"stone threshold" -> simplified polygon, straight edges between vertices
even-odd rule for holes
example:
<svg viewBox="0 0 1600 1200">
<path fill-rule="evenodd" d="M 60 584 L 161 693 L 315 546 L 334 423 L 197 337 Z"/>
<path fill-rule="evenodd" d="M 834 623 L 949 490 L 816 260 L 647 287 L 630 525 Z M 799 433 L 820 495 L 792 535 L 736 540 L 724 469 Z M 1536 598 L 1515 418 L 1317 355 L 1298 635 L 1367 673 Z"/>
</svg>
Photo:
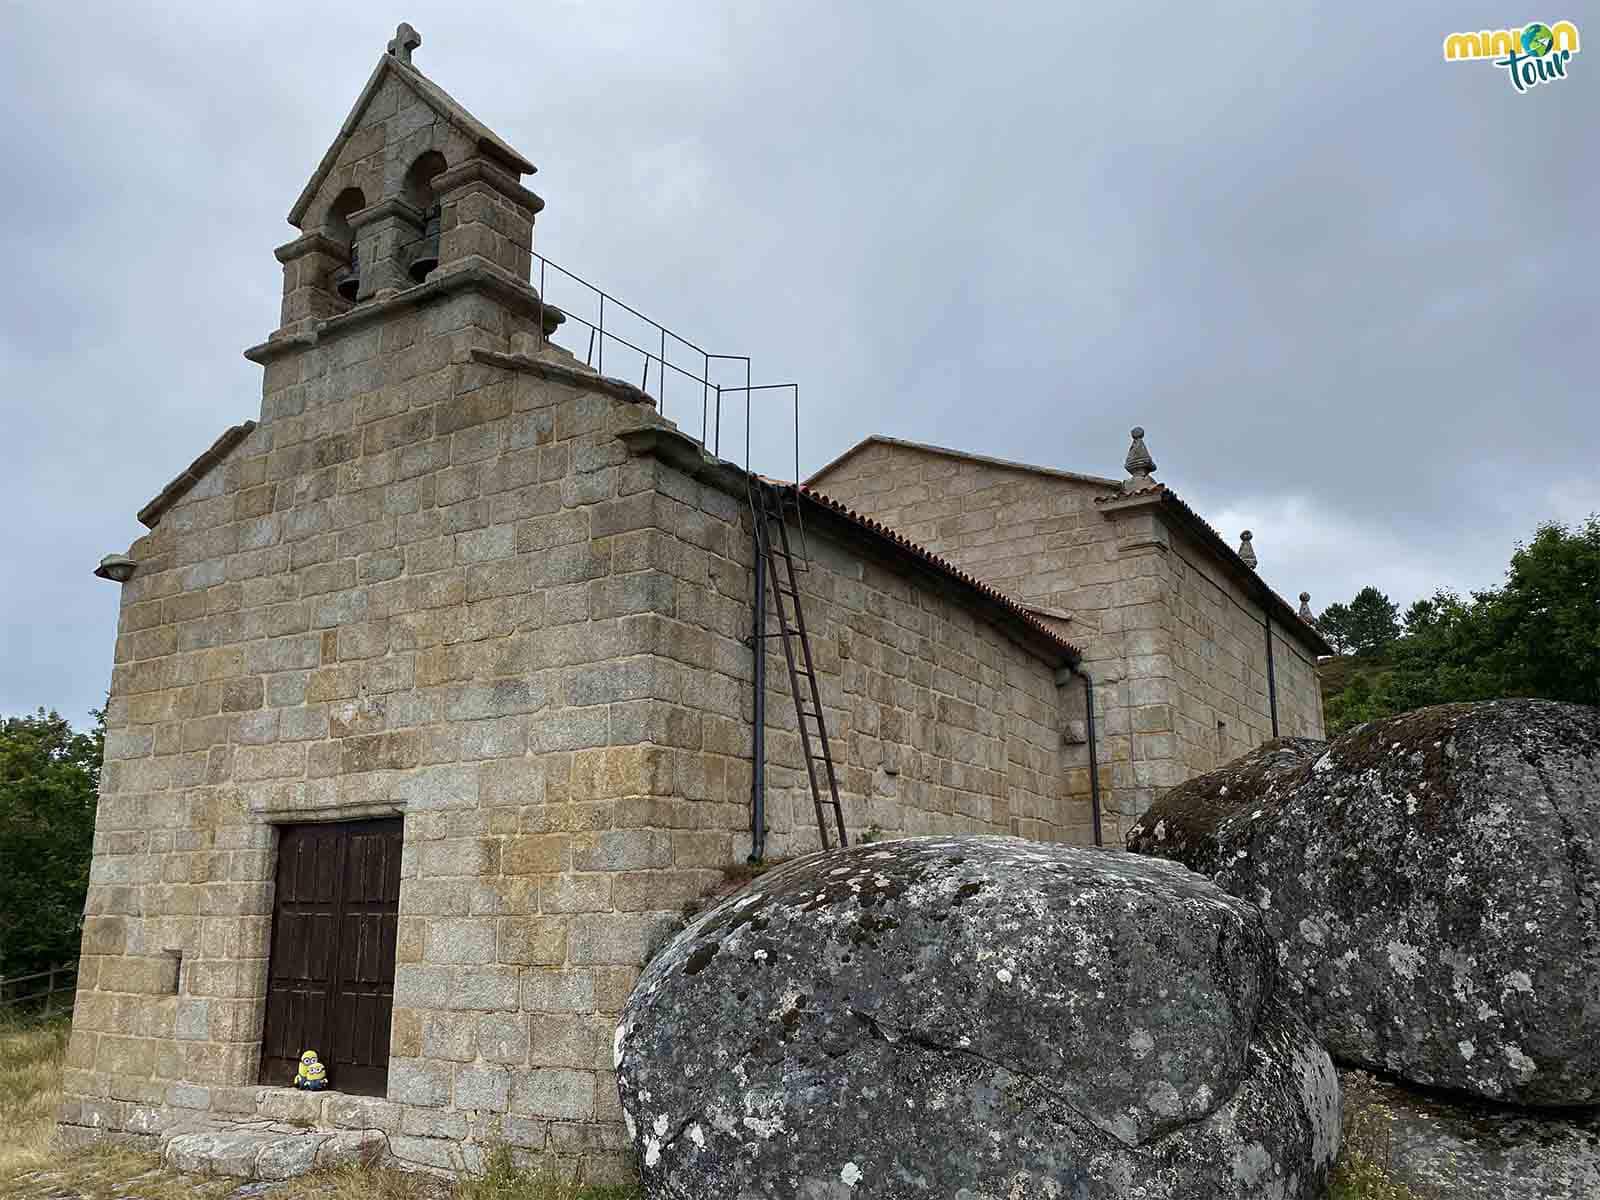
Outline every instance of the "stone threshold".
<svg viewBox="0 0 1600 1200">
<path fill-rule="evenodd" d="M 390 1158 L 387 1137 L 381 1130 L 340 1131 L 308 1129 L 292 1123 L 264 1119 L 227 1122 L 211 1117 L 201 1126 L 178 1125 L 161 1136 L 160 1158 L 164 1166 L 180 1172 L 226 1176 L 256 1181 L 281 1181 L 313 1170 L 360 1163 L 374 1164 Z"/>
<path fill-rule="evenodd" d="M 314 1170 L 350 1164 L 396 1163 L 387 1135 L 399 1127 L 382 1098 L 333 1090 L 310 1092 L 275 1085 L 243 1089 L 253 1093 L 253 1104 L 242 1111 L 205 1111 L 162 1108 L 142 1109 L 127 1129 L 115 1131 L 90 1125 L 62 1124 L 56 1136 L 66 1148 L 105 1142 L 121 1144 L 158 1154 L 163 1167 L 183 1173 L 232 1177 L 247 1181 L 278 1182 Z"/>
</svg>

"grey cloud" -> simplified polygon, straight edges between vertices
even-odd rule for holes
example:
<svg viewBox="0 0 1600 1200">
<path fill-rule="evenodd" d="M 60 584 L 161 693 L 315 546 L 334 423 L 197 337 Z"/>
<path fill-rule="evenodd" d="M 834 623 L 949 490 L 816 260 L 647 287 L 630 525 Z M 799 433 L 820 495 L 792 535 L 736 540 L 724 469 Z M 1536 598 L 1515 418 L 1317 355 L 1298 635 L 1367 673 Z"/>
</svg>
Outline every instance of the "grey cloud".
<svg viewBox="0 0 1600 1200">
<path fill-rule="evenodd" d="M 1145 424 L 1160 472 L 1231 537 L 1249 522 L 1268 578 L 1288 595 L 1307 587 L 1324 604 L 1376 579 L 1403 601 L 1433 587 L 1493 584 L 1515 539 L 1596 503 L 1594 386 L 1584 352 L 1594 324 L 1600 245 L 1594 233 L 1600 52 L 1579 55 L 1567 80 L 1518 97 L 1491 66 L 1440 61 L 1459 5 L 1102 6 L 497 4 L 415 3 L 403 14 L 424 33 L 417 63 L 541 167 L 539 249 L 712 349 L 752 354 L 758 376 L 803 385 L 802 471 L 875 431 L 1088 472 L 1116 473 L 1131 423 Z M 275 324 L 284 215 L 336 130 L 398 19 L 385 5 L 118 5 L 111 37 L 91 9 L 13 5 L 0 51 L 0 155 L 11 183 L 0 251 L 16 282 L 0 300 L 0 366 L 10 462 L 0 492 L 12 517 L 0 579 L 0 711 L 51 703 L 80 718 L 108 683 L 117 598 L 88 568 L 138 533 L 132 513 L 227 425 L 258 411 L 259 371 L 238 356 Z M 757 406 L 756 466 L 788 473 L 787 410 L 774 398 Z M 698 427 L 693 401 L 668 394 L 668 413 Z"/>
</svg>

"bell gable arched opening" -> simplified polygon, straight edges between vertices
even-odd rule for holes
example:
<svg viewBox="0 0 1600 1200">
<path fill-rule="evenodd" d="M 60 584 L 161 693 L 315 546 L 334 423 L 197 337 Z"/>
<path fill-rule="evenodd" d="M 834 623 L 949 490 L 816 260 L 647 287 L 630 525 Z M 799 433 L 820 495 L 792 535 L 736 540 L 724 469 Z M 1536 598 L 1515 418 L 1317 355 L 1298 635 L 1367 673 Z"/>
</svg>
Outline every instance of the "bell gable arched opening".
<svg viewBox="0 0 1600 1200">
<path fill-rule="evenodd" d="M 335 292 L 348 301 L 355 301 L 359 288 L 360 269 L 357 248 L 349 221 L 349 215 L 367 206 L 362 189 L 352 186 L 341 191 L 331 204 L 324 225 L 325 236 L 346 250 L 349 257 L 348 266 L 334 271 L 333 284 Z"/>
<path fill-rule="evenodd" d="M 441 206 L 432 180 L 448 166 L 444 157 L 439 151 L 429 150 L 420 155 L 409 168 L 402 183 L 402 198 L 424 216 L 422 234 L 413 245 L 407 271 L 414 282 L 422 282 L 438 266 Z"/>
</svg>

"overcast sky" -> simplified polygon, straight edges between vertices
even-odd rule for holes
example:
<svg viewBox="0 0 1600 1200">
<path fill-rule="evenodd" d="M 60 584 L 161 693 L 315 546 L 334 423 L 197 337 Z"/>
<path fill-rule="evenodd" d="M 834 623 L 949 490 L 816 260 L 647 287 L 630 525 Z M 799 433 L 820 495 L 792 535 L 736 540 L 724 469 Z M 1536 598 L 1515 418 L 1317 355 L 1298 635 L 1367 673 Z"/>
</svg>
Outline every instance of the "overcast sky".
<svg viewBox="0 0 1600 1200">
<path fill-rule="evenodd" d="M 1546 519 L 1575 520 L 1600 507 L 1593 343 L 1600 276 L 1600 41 L 1572 61 L 1568 78 L 1519 95 L 1492 64 L 1442 62 L 1445 33 L 1568 18 L 1600 40 L 1600 19 L 1493 3 L 993 4 L 422 3 L 233 5 L 0 5 L 0 156 L 7 185 L 0 206 L 0 394 L 9 451 L 0 484 L 9 526 L 0 553 L 0 714 L 50 705 L 79 721 L 109 686 L 118 590 L 89 571 L 141 532 L 133 514 L 228 425 L 259 414 L 260 369 L 239 356 L 276 326 L 287 213 L 402 17 L 422 32 L 416 64 L 539 166 L 537 249 L 712 350 L 753 355 L 757 378 L 801 384 L 803 474 L 873 431 L 1090 473 L 1120 474 L 1129 425 L 1143 423 L 1158 472 L 1229 538 L 1250 526 L 1267 580 L 1289 597 L 1309 588 L 1318 607 L 1373 581 L 1402 603 L 1438 588 L 1497 584 L 1514 543 Z M 774 406 L 756 419 L 757 467 L 791 475 L 787 412 Z"/>
</svg>

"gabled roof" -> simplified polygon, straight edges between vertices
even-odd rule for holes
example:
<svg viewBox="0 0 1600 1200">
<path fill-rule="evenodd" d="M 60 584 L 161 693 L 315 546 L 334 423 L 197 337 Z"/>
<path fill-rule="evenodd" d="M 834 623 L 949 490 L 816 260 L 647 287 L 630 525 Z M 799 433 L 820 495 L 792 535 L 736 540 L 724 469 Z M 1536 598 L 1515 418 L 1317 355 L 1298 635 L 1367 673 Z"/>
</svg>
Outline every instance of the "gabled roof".
<svg viewBox="0 0 1600 1200">
<path fill-rule="evenodd" d="M 485 155 L 521 175 L 536 173 L 536 167 L 475 117 L 455 99 L 416 69 L 386 52 L 382 56 L 315 172 L 290 211 L 288 222 L 299 228 L 314 198 L 336 163 L 341 149 L 358 128 L 361 116 L 389 73 L 393 73 L 417 94 L 443 118 L 473 140 Z"/>
<path fill-rule="evenodd" d="M 164 512 L 198 483 L 208 471 L 224 460 L 228 454 L 256 428 L 256 422 L 247 420 L 224 431 L 218 439 L 137 513 L 137 519 L 148 528 L 155 528 Z"/>
<path fill-rule="evenodd" d="M 1299 616 L 1298 610 L 1267 584 L 1256 569 L 1245 562 L 1234 547 L 1173 491 L 1167 487 L 1163 500 L 1167 508 L 1176 512 L 1181 522 L 1195 531 L 1227 564 L 1257 582 L 1264 605 L 1276 614 L 1280 628 L 1299 637 L 1320 655 L 1331 655 L 1335 652 L 1316 628 Z"/>
<path fill-rule="evenodd" d="M 1165 484 L 1156 484 L 1148 491 L 1149 498 L 1158 498 L 1166 512 L 1221 559 L 1223 566 L 1247 583 L 1286 633 L 1295 635 L 1318 654 L 1327 655 L 1334 653 L 1320 633 L 1298 616 L 1298 611 L 1269 586 L 1257 571 L 1238 556 L 1237 550 L 1218 534 L 1202 517 Z M 805 483 L 807 488 L 871 445 L 878 444 L 908 449 L 1106 488 L 1114 494 L 1096 498 L 1097 505 L 1116 505 L 1130 498 L 1119 480 L 1037 466 L 881 435 L 870 435 L 809 476 Z"/>
<path fill-rule="evenodd" d="M 1033 609 L 881 523 L 814 489 L 807 484 L 791 485 L 775 480 L 768 480 L 782 487 L 794 486 L 798 495 L 860 530 L 868 533 L 897 556 L 917 563 L 976 593 L 992 607 L 1000 609 L 1025 626 L 1039 639 L 1058 652 L 1066 662 L 1075 665 L 1081 660 L 1082 652 L 1079 647 L 1063 638 L 1036 616 Z"/>
<path fill-rule="evenodd" d="M 1098 486 L 1115 488 L 1120 487 L 1120 481 L 1103 477 L 1028 464 L 949 448 L 875 434 L 867 437 L 810 475 L 804 482 L 809 486 L 868 447 L 875 444 L 911 449 L 927 453 L 1024 472 Z"/>
<path fill-rule="evenodd" d="M 918 570 L 966 602 L 1019 645 L 1056 668 L 1077 666 L 1082 652 L 1011 597 L 878 522 L 813 489 L 755 474 L 709 453 L 701 442 L 652 414 L 649 422 L 616 430 L 616 436 L 635 451 L 654 454 L 730 496 L 747 500 L 752 481 L 793 492 L 811 516 L 835 524 L 837 534 L 853 535 L 888 558 Z M 500 357 L 515 369 L 548 372 L 550 365 L 531 358 L 510 363 L 508 355 Z M 642 391 L 638 396 L 647 405 L 654 404 Z"/>
<path fill-rule="evenodd" d="M 1256 569 L 1242 559 L 1235 548 L 1167 485 L 1159 483 L 1141 491 L 1096 499 L 1100 506 L 1117 506 L 1143 499 L 1159 501 L 1165 514 L 1210 550 L 1231 573 L 1253 591 L 1266 610 L 1277 618 L 1278 627 L 1282 632 L 1296 636 L 1319 655 L 1331 655 L 1335 652 L 1316 628 L 1299 616 L 1298 610 L 1271 588 Z"/>
</svg>

